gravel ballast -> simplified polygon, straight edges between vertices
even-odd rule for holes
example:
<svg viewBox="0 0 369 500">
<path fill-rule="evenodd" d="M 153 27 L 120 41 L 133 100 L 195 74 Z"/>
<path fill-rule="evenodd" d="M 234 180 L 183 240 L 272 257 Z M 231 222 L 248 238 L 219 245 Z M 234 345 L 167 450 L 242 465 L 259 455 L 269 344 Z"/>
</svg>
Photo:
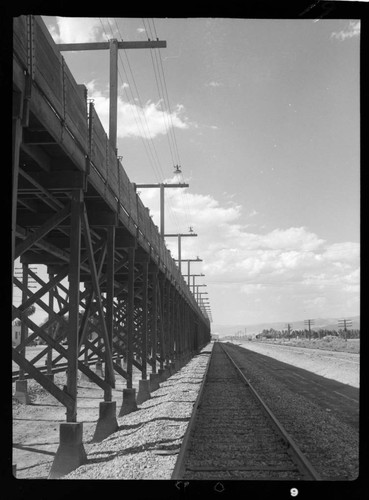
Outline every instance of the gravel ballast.
<svg viewBox="0 0 369 500">
<path fill-rule="evenodd" d="M 324 377 L 333 379 L 345 384 L 358 388 L 360 384 L 360 355 L 346 352 L 337 352 L 326 350 L 294 346 L 288 346 L 290 345 L 252 341 L 242 343 L 241 347 L 245 348 L 264 355 L 272 357 L 277 360 L 302 368 Z"/>
<path fill-rule="evenodd" d="M 319 473 L 323 480 L 355 480 L 358 475 L 359 436 L 357 431 L 350 426 L 345 424 L 310 401 L 303 396 L 292 392 L 283 384 L 275 380 L 260 368 L 247 361 L 246 351 L 230 344 L 231 354 L 242 369 L 243 372 L 261 396 Z"/>
<path fill-rule="evenodd" d="M 88 462 L 62 478 L 65 479 L 170 479 L 175 465 L 181 444 L 184 435 L 200 388 L 212 348 L 211 344 L 206 347 L 186 365 L 166 381 L 160 384 L 160 388 L 151 394 L 151 398 L 138 406 L 138 411 L 133 412 L 118 419 L 119 430 L 101 442 L 93 445 L 89 448 L 87 455 Z"/>
</svg>

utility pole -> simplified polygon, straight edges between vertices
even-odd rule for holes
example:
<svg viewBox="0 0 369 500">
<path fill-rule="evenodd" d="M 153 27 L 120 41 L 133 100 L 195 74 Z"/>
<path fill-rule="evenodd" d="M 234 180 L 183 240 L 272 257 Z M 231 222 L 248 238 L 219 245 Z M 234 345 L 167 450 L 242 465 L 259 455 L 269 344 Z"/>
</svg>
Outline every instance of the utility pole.
<svg viewBox="0 0 369 500">
<path fill-rule="evenodd" d="M 206 275 L 202 273 L 200 274 L 193 274 L 187 275 L 188 282 L 188 286 L 190 286 L 190 278 L 193 277 L 193 278 L 196 277 L 203 277 Z"/>
<path fill-rule="evenodd" d="M 181 238 L 184 237 L 197 237 L 197 235 L 198 234 L 190 232 L 192 233 L 184 234 L 164 234 L 165 237 L 178 237 L 178 266 L 181 273 Z"/>
<path fill-rule="evenodd" d="M 287 336 L 289 340 L 290 338 L 290 337 L 292 329 L 292 325 L 289 323 L 286 325 L 287 329 Z"/>
<path fill-rule="evenodd" d="M 347 327 L 351 327 L 352 325 L 352 320 L 348 319 L 341 319 L 343 320 L 339 320 L 338 324 L 339 328 L 343 328 L 344 332 L 344 336 L 346 343 L 347 341 Z"/>
<path fill-rule="evenodd" d="M 203 260 L 198 257 L 195 259 L 182 259 L 181 262 L 187 262 L 188 266 L 187 274 L 188 278 L 188 286 L 190 286 L 190 276 L 197 276 L 195 275 L 191 275 L 190 272 L 190 263 L 193 262 L 202 262 Z M 178 262 L 178 259 L 175 259 L 176 262 Z"/>
<path fill-rule="evenodd" d="M 139 41 L 133 42 L 119 41 L 116 39 L 111 39 L 107 42 L 83 43 L 77 43 L 57 44 L 60 51 L 80 51 L 103 50 L 109 50 L 110 54 L 110 72 L 109 95 L 109 140 L 114 151 L 117 151 L 117 112 L 118 90 L 118 50 L 123 49 L 166 48 L 166 41 Z"/>
<path fill-rule="evenodd" d="M 199 292 L 198 289 L 199 287 L 204 286 L 206 287 L 208 285 L 204 284 L 198 284 L 200 285 L 196 285 L 196 301 L 199 302 L 199 298 L 201 298 L 201 295 L 208 294 L 208 292 Z"/>
<path fill-rule="evenodd" d="M 309 334 L 309 341 L 311 338 L 311 325 L 315 324 L 313 319 L 307 319 L 309 320 L 304 320 L 304 324 L 308 326 Z"/>
<path fill-rule="evenodd" d="M 182 188 L 189 187 L 189 184 L 185 183 L 170 183 L 172 184 L 164 183 L 154 184 L 134 184 L 135 190 L 138 188 L 160 188 L 160 233 L 164 239 L 164 225 L 165 217 L 164 196 L 164 188 Z M 180 172 L 177 167 L 176 173 Z"/>
</svg>

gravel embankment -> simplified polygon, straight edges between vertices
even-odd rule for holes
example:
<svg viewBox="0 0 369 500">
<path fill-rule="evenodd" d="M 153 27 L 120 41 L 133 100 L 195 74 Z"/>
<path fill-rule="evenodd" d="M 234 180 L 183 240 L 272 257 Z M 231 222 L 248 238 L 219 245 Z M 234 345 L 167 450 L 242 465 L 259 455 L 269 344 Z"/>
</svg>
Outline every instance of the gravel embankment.
<svg viewBox="0 0 369 500">
<path fill-rule="evenodd" d="M 261 369 L 245 361 L 245 357 L 239 348 L 230 346 L 231 354 L 240 365 L 246 376 L 288 432 L 294 439 L 324 480 L 355 480 L 358 474 L 359 434 L 352 427 L 341 422 L 332 415 L 326 412 L 302 396 L 291 392 L 288 388 L 269 376 Z"/>
<path fill-rule="evenodd" d="M 138 406 L 139 410 L 124 416 L 118 419 L 119 430 L 101 442 L 95 444 L 89 449 L 87 454 L 88 462 L 66 476 L 62 479 L 170 479 L 175 465 L 183 437 L 186 430 L 211 352 L 212 343 L 206 347 L 185 366 L 166 381 L 160 384 L 160 388 L 152 393 L 151 398 Z"/>
</svg>

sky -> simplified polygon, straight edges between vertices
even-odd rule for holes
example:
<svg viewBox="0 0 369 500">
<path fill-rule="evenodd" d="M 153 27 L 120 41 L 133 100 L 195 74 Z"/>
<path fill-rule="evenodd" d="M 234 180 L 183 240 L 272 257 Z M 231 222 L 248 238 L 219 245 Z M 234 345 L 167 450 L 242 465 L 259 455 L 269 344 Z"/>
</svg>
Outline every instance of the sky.
<svg viewBox="0 0 369 500">
<path fill-rule="evenodd" d="M 165 233 L 189 233 L 190 226 L 198 236 L 182 239 L 182 259 L 198 257 L 204 261 L 191 264 L 191 273 L 206 274 L 195 279 L 197 284 L 205 284 L 214 325 L 250 324 L 327 317 L 348 318 L 359 314 L 360 270 L 360 22 L 356 20 L 189 18 L 142 19 L 136 18 L 70 18 L 42 17 L 57 43 L 102 41 L 111 38 L 127 41 L 158 39 L 167 41 L 167 48 L 120 50 L 118 61 L 118 154 L 131 181 L 137 183 L 184 182 L 190 187 L 165 189 Z M 109 51 L 62 52 L 76 82 L 84 84 L 108 133 L 109 93 Z M 143 203 L 149 208 L 155 224 L 160 226 L 159 189 L 138 188 Z M 177 238 L 167 237 L 166 245 L 177 259 Z M 182 174 L 173 174 L 175 164 L 180 166 Z M 182 273 L 187 274 L 187 264 L 182 263 Z"/>
</svg>

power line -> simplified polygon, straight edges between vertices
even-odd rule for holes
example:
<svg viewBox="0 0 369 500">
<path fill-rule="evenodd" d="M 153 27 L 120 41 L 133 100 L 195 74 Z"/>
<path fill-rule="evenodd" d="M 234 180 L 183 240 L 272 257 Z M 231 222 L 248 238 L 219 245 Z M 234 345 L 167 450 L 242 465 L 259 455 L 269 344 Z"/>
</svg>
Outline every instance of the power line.
<svg viewBox="0 0 369 500">
<path fill-rule="evenodd" d="M 147 154 L 149 152 L 148 156 L 150 164 L 153 169 L 159 182 L 164 179 L 164 173 L 161 167 L 157 151 L 151 135 L 146 116 L 144 110 L 140 95 L 129 60 L 126 50 L 124 50 L 129 70 L 137 96 L 139 104 L 139 108 L 143 117 L 144 123 L 143 123 L 141 115 L 137 112 L 138 117 L 141 124 L 142 130 L 147 141 L 147 143 L 143 140 L 142 136 L 140 136 L 145 148 Z M 119 59 L 122 65 L 126 77 L 132 97 L 133 104 L 132 107 L 135 112 L 138 108 L 134 103 L 134 98 L 129 78 L 123 62 L 119 53 Z M 178 221 L 172 208 L 171 203 L 169 203 L 169 213 L 172 218 L 174 223 L 178 230 L 179 226 Z M 115 18 L 114 19 L 121 40 L 123 40 L 120 30 Z M 129 100 L 127 90 L 125 89 L 128 100 Z M 122 79 L 118 68 L 118 75 Z M 138 126 L 135 114 L 136 125 Z M 146 131 L 144 125 L 146 125 Z"/>
</svg>

